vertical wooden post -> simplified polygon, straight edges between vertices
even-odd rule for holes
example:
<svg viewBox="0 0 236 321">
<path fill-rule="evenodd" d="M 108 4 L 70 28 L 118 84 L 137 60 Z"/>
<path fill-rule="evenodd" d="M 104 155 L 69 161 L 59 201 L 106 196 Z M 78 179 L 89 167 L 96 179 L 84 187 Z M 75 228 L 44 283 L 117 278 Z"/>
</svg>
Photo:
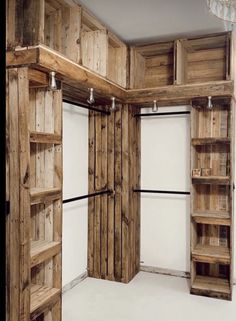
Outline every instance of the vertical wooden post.
<svg viewBox="0 0 236 321">
<path fill-rule="evenodd" d="M 10 202 L 10 213 L 8 225 L 9 267 L 9 289 L 10 293 L 8 303 L 9 321 L 13 320 L 28 321 L 30 310 L 30 196 L 29 192 L 30 182 L 29 184 L 30 175 L 29 171 L 30 167 L 29 121 L 29 97 L 28 68 L 20 68 L 16 69 L 9 69 L 8 73 L 9 115 L 9 171 L 10 173 L 9 186 L 11 192 L 9 196 Z"/>
</svg>

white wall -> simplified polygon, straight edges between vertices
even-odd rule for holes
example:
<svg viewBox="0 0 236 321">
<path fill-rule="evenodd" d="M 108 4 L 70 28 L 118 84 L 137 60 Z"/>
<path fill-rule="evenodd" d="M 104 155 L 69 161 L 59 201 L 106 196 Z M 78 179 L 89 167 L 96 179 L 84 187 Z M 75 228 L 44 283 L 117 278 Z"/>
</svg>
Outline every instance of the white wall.
<svg viewBox="0 0 236 321">
<path fill-rule="evenodd" d="M 64 103 L 63 106 L 63 189 L 63 199 L 74 197 L 88 193 L 88 113 L 85 109 Z M 70 282 L 78 276 L 86 271 L 87 263 L 87 199 L 70 203 L 63 205 L 63 235 L 62 268 L 62 280 L 63 286 Z"/>
<path fill-rule="evenodd" d="M 179 115 L 174 117 L 169 116 L 142 118 L 141 123 L 141 188 L 146 189 L 175 190 L 186 191 L 190 190 L 189 174 L 190 166 L 190 140 L 189 115 Z M 184 271 L 189 271 L 189 248 L 190 236 L 189 226 L 190 222 L 189 211 L 189 196 L 185 195 L 149 194 L 141 194 L 141 258 L 142 264 L 162 268 Z M 162 107 L 161 111 L 189 110 L 187 106 L 182 106 L 177 109 L 172 107 Z"/>
<path fill-rule="evenodd" d="M 184 196 L 160 194 L 141 194 L 141 258 L 142 264 L 155 267 L 183 271 L 190 271 L 190 211 L 189 196 Z M 141 123 L 141 188 L 146 189 L 179 190 L 186 191 L 190 191 L 190 182 L 189 178 L 190 164 L 190 116 L 186 115 L 171 117 L 160 117 L 142 118 Z M 236 238 L 235 236 L 234 257 L 234 277 L 236 277 Z M 174 107 L 174 111 L 189 110 L 189 107 L 180 106 L 182 107 Z M 160 111 L 173 111 L 173 107 L 165 107 Z M 233 230 L 236 236 L 236 223 Z M 236 147 L 235 149 L 235 160 L 236 158 Z M 236 194 L 235 196 L 235 205 L 236 203 Z"/>
</svg>

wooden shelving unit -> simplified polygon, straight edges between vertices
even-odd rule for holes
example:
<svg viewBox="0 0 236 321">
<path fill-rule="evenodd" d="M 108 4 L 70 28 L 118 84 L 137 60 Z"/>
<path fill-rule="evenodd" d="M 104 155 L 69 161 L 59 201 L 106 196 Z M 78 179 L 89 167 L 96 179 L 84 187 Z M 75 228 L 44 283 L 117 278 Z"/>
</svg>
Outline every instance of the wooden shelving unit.
<svg viewBox="0 0 236 321">
<path fill-rule="evenodd" d="M 207 100 L 192 100 L 191 125 L 191 170 L 197 169 L 201 171 L 199 176 L 192 175 L 191 198 L 191 293 L 196 294 L 231 300 L 232 296 L 233 275 L 232 260 L 232 211 L 233 173 L 232 152 L 233 132 L 232 109 L 231 100 L 224 98 L 216 100 L 213 99 L 213 109 L 207 109 L 206 104 Z"/>
<path fill-rule="evenodd" d="M 35 319 L 37 316 L 42 315 L 45 321 L 49 320 L 56 321 L 60 319 L 61 311 L 61 304 L 60 300 L 61 292 L 61 248 L 62 218 L 62 95 L 61 90 L 51 91 L 46 88 L 39 88 L 35 87 L 29 89 L 29 98 L 30 108 L 29 112 L 30 124 L 30 182 L 31 220 L 30 224 L 31 228 L 31 247 L 30 251 L 31 265 L 31 288 L 30 311 L 31 319 Z"/>
</svg>

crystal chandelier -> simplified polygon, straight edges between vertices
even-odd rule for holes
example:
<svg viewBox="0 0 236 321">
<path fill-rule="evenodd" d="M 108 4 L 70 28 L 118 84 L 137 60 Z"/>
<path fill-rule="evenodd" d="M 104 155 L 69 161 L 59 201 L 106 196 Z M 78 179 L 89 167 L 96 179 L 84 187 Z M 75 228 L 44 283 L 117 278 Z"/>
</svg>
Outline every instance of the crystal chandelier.
<svg viewBox="0 0 236 321">
<path fill-rule="evenodd" d="M 223 20 L 231 22 L 236 23 L 236 0 L 207 0 L 207 2 L 209 9 L 213 14 L 219 18 L 223 19 Z"/>
</svg>

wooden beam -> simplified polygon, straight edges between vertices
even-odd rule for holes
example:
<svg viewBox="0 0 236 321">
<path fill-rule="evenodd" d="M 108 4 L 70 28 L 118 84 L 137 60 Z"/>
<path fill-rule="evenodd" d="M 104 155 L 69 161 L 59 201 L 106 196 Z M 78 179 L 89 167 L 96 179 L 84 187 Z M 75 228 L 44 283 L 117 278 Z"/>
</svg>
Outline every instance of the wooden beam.
<svg viewBox="0 0 236 321">
<path fill-rule="evenodd" d="M 218 81 L 214 82 L 211 82 L 196 84 L 180 85 L 166 86 L 147 89 L 133 90 L 127 90 L 127 97 L 126 101 L 130 104 L 144 103 L 148 101 L 153 101 L 155 98 L 158 101 L 164 101 L 168 102 L 181 100 L 188 99 L 192 99 L 197 97 L 214 96 L 231 96 L 233 93 L 233 81 Z"/>
<path fill-rule="evenodd" d="M 47 74 L 38 70 L 29 68 L 28 72 L 29 84 L 30 87 L 47 87 L 49 84 L 49 79 Z"/>
</svg>

